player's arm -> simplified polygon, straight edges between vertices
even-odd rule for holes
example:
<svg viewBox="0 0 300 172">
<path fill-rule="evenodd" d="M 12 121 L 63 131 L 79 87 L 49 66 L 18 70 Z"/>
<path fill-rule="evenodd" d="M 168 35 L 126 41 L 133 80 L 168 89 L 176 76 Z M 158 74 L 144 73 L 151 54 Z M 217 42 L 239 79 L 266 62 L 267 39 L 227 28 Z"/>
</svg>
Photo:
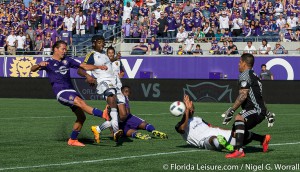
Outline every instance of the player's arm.
<svg viewBox="0 0 300 172">
<path fill-rule="evenodd" d="M 31 72 L 35 72 L 42 69 L 42 68 L 47 66 L 49 63 L 50 62 L 43 61 L 38 64 L 32 66 L 31 68 Z"/>
<path fill-rule="evenodd" d="M 176 131 L 181 134 L 184 134 L 185 133 L 185 129 L 188 125 L 190 111 L 193 111 L 193 105 L 192 101 L 189 100 L 189 96 L 188 95 L 184 95 L 184 101 L 186 108 L 185 113 L 182 118 L 182 119 L 175 127 Z"/>
<path fill-rule="evenodd" d="M 240 89 L 239 92 L 239 94 L 234 103 L 232 107 L 232 108 L 234 111 L 238 109 L 243 102 L 247 99 L 247 94 L 248 96 L 249 89 Z"/>
</svg>

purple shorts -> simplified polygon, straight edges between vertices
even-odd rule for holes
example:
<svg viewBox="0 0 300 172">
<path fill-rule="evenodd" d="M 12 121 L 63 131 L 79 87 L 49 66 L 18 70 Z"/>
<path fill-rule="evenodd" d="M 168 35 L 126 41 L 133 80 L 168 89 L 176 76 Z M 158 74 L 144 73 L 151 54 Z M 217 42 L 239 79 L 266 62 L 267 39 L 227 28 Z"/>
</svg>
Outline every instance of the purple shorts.
<svg viewBox="0 0 300 172">
<path fill-rule="evenodd" d="M 138 117 L 131 114 L 130 113 L 127 117 L 126 121 L 119 124 L 119 128 L 123 130 L 124 131 L 124 135 L 126 135 L 127 132 L 131 129 L 137 130 L 139 125 L 144 122 L 144 120 Z"/>
<path fill-rule="evenodd" d="M 80 97 L 80 96 L 75 90 L 69 89 L 68 90 L 64 90 L 60 91 L 57 95 L 57 98 L 58 102 L 59 102 L 64 105 L 67 106 L 71 107 L 71 109 L 74 105 L 74 100 L 76 96 Z"/>
</svg>

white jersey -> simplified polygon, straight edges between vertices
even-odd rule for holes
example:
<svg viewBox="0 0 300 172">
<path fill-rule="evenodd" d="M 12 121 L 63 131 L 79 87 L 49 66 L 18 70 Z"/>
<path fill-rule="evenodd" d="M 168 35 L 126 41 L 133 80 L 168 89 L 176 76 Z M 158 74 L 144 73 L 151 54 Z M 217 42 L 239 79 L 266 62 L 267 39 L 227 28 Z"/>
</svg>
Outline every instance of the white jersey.
<svg viewBox="0 0 300 172">
<path fill-rule="evenodd" d="M 109 79 L 113 79 L 115 78 L 114 75 L 111 62 L 107 55 L 106 55 L 104 51 L 103 52 L 103 53 L 98 52 L 94 51 L 93 51 L 89 53 L 88 53 L 84 61 L 85 63 L 94 65 L 99 66 L 103 65 L 107 66 L 108 69 L 106 70 L 96 69 L 92 71 L 92 73 L 97 80 L 97 82 L 101 82 L 101 81 Z"/>
<path fill-rule="evenodd" d="M 121 90 L 122 85 L 119 75 L 122 71 L 121 68 L 122 70 L 122 64 L 120 60 L 115 60 L 117 61 L 112 62 L 112 67 L 113 73 L 116 79 L 117 84 L 116 84 L 119 90 Z"/>
<path fill-rule="evenodd" d="M 185 132 L 186 133 L 182 134 L 183 139 L 190 145 L 192 145 L 201 148 L 205 148 L 204 145 L 204 141 L 212 136 L 216 136 L 221 135 L 225 137 L 228 142 L 231 138 L 231 130 L 223 130 L 219 128 L 215 128 L 211 127 L 199 117 L 193 117 L 189 119 L 187 128 L 185 128 Z"/>
</svg>

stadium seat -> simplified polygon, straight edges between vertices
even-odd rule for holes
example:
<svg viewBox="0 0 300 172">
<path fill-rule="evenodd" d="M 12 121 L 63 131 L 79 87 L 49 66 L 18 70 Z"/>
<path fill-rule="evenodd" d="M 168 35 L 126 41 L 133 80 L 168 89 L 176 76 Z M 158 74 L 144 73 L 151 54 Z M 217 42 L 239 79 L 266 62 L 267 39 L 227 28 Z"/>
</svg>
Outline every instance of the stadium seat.
<svg viewBox="0 0 300 172">
<path fill-rule="evenodd" d="M 243 37 L 236 37 L 235 40 L 235 42 L 244 42 Z"/>
<path fill-rule="evenodd" d="M 280 39 L 280 37 L 278 36 L 273 36 L 272 38 L 272 42 L 278 42 Z"/>
<path fill-rule="evenodd" d="M 75 34 L 71 36 L 74 38 L 78 38 L 80 36 L 76 34 Z"/>
<path fill-rule="evenodd" d="M 88 40 L 87 38 L 79 38 L 79 42 L 84 42 Z"/>
</svg>

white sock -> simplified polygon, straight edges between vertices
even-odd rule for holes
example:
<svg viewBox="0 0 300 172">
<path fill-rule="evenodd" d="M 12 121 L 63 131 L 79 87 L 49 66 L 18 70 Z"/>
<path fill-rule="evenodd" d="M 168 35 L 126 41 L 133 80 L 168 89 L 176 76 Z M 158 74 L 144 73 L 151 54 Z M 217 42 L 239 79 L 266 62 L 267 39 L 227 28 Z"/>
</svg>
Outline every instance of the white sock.
<svg viewBox="0 0 300 172">
<path fill-rule="evenodd" d="M 213 143 L 216 148 L 217 149 L 221 149 L 221 147 L 219 143 L 217 138 L 214 138 L 213 141 Z"/>
<path fill-rule="evenodd" d="M 111 108 L 110 117 L 111 115 L 111 125 L 113 129 L 114 134 L 115 133 L 119 130 L 118 119 L 118 113 L 116 108 Z"/>
<path fill-rule="evenodd" d="M 111 127 L 111 121 L 106 121 L 99 126 L 97 126 L 97 131 L 99 129 L 98 133 L 99 132 L 104 131 L 106 129 L 110 127 Z"/>
</svg>

